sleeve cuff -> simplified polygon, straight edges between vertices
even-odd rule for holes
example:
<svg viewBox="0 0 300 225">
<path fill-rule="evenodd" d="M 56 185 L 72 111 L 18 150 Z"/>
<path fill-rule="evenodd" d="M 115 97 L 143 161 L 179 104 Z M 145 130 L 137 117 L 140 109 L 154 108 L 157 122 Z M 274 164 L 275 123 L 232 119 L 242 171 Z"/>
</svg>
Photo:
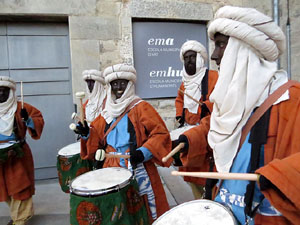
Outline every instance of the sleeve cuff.
<svg viewBox="0 0 300 225">
<path fill-rule="evenodd" d="M 141 147 L 136 150 L 138 150 L 142 151 L 142 152 L 144 156 L 144 162 L 150 160 L 153 156 L 151 152 L 145 147 Z"/>
<path fill-rule="evenodd" d="M 31 117 L 30 116 L 26 122 L 26 126 L 34 130 L 35 130 L 34 122 L 33 121 Z"/>
</svg>

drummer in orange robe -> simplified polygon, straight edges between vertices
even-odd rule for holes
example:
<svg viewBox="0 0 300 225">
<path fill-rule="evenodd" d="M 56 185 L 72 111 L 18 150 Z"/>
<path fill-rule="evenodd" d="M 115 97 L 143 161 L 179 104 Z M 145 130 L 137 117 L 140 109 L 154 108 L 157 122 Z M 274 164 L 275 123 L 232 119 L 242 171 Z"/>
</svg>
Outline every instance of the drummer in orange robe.
<svg viewBox="0 0 300 225">
<path fill-rule="evenodd" d="M 187 141 L 184 146 L 185 152 L 180 156 L 184 164 L 191 165 L 200 165 L 207 151 L 208 142 L 213 150 L 216 167 L 219 172 L 236 172 L 243 173 L 248 172 L 260 174 L 258 181 L 253 182 L 238 180 L 225 180 L 220 185 L 220 191 L 215 199 L 231 208 L 237 219 L 243 224 L 246 220 L 251 224 L 262 225 L 277 224 L 283 225 L 294 224 L 300 224 L 300 137 L 300 85 L 297 81 L 277 100 L 255 124 L 238 152 L 242 129 L 253 113 L 271 94 L 288 81 L 287 71 L 277 69 L 276 61 L 284 51 L 285 45 L 285 35 L 272 19 L 254 9 L 226 6 L 218 10 L 208 29 L 209 36 L 215 43 L 215 49 L 211 57 L 220 68 L 219 79 L 210 98 L 214 104 L 211 118 L 204 118 L 198 127 L 183 133 Z"/>
<path fill-rule="evenodd" d="M 217 71 L 208 70 L 206 66 L 208 58 L 206 49 L 200 42 L 193 40 L 189 40 L 182 45 L 180 53 L 180 58 L 183 63 L 183 73 L 181 86 L 175 101 L 176 111 L 176 119 L 181 126 L 179 127 L 191 125 L 199 125 L 201 119 L 210 115 L 213 106 L 209 99 L 210 94 L 213 90 L 218 78 L 218 74 Z M 198 199 L 203 197 L 206 180 L 202 178 L 184 177 L 185 181 L 189 182 L 195 198 Z M 207 158 L 202 165 L 195 167 L 179 167 L 179 171 L 209 171 L 210 167 L 213 167 L 212 155 L 207 155 Z M 201 105 L 189 97 L 189 96 L 204 104 Z M 188 95 L 184 95 L 182 92 L 186 93 Z"/>
<path fill-rule="evenodd" d="M 100 152 L 99 148 L 105 149 L 106 153 L 117 154 L 130 154 L 130 160 L 111 158 L 105 159 L 104 167 L 122 167 L 134 170 L 139 187 L 140 194 L 145 200 L 150 221 L 153 221 L 169 209 L 167 199 L 155 164 L 162 166 L 170 166 L 172 159 L 163 164 L 161 159 L 171 151 L 171 141 L 169 133 L 162 119 L 152 106 L 135 95 L 135 90 L 136 72 L 133 66 L 121 64 L 108 67 L 104 72 L 105 80 L 108 86 L 106 106 L 99 117 L 91 123 L 90 129 L 86 126 L 81 127 L 82 142 L 81 149 L 81 156 L 85 159 L 92 159 Z M 116 126 L 105 136 L 107 130 L 116 123 Z M 115 121 L 120 117 L 120 121 Z"/>
<path fill-rule="evenodd" d="M 4 150 L 0 148 L 2 158 L 0 158 L 0 201 L 5 201 L 9 204 L 12 219 L 8 224 L 24 225 L 33 215 L 33 207 L 32 196 L 35 192 L 34 181 L 34 167 L 32 153 L 25 139 L 26 133 L 27 131 L 33 139 L 39 139 L 42 133 L 44 122 L 42 115 L 36 108 L 26 103 L 25 102 L 22 109 L 22 103 L 17 101 L 16 94 L 16 84 L 10 77 L 0 76 L 0 144 L 4 145 L 12 142 L 16 143 L 9 148 L 7 154 L 8 155 L 4 156 Z"/>
</svg>

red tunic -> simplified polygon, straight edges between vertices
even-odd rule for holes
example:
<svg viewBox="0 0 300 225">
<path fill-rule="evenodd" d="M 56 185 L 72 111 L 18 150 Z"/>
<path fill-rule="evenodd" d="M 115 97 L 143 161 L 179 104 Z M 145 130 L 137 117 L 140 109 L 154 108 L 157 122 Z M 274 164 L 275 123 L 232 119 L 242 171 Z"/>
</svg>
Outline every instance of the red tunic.
<svg viewBox="0 0 300 225">
<path fill-rule="evenodd" d="M 21 158 L 9 158 L 4 164 L 0 165 L 0 201 L 4 201 L 8 200 L 9 195 L 14 199 L 19 200 L 25 200 L 32 196 L 35 192 L 34 183 L 34 167 L 32 154 L 30 149 L 26 141 L 22 147 L 25 155 Z M 18 102 L 17 110 L 15 114 L 15 118 L 17 123 L 17 129 L 18 133 L 17 135 L 20 139 L 24 139 L 26 135 L 27 130 L 33 139 L 39 139 L 41 136 L 44 124 L 44 120 L 40 111 L 34 107 L 24 102 L 24 107 L 27 111 L 29 116 L 33 120 L 35 129 L 35 134 L 30 129 L 26 127 L 20 115 L 21 108 L 21 104 L 22 103 Z"/>
<path fill-rule="evenodd" d="M 149 176 L 152 188 L 153 188 L 157 210 L 157 215 L 158 217 L 168 210 L 169 210 L 169 207 L 165 193 L 155 164 L 162 166 L 170 166 L 172 159 L 171 159 L 166 163 L 162 163 L 161 159 L 171 151 L 171 142 L 169 133 L 163 121 L 159 115 L 151 105 L 145 101 L 142 101 L 128 112 L 128 117 L 133 124 L 136 136 L 137 147 L 146 147 L 152 153 L 153 157 L 151 160 L 144 162 L 144 165 Z M 89 138 L 87 141 L 81 140 L 81 157 L 84 159 L 93 159 L 97 149 L 104 148 L 101 141 L 104 136 L 104 133 L 106 122 L 100 114 L 91 124 Z M 107 159 L 105 162 L 104 167 L 119 166 L 114 159 Z M 110 146 L 108 146 L 107 151 L 116 151 Z"/>
<path fill-rule="evenodd" d="M 209 71 L 208 80 L 208 92 L 206 98 L 207 100 L 203 102 L 203 99 L 196 99 L 201 102 L 205 103 L 210 111 L 211 113 L 213 106 L 213 104 L 209 101 L 209 97 L 211 93 L 213 90 L 218 78 L 218 74 L 217 71 L 213 71 L 211 70 Z M 195 125 L 200 123 L 201 107 L 199 104 L 197 115 L 188 111 L 188 109 L 185 109 L 185 122 L 191 125 Z M 184 94 L 178 90 L 178 94 L 175 101 L 176 112 L 176 116 L 182 116 L 183 109 L 184 103 Z M 197 172 L 201 171 L 206 172 L 204 171 L 209 171 L 209 159 L 207 158 L 206 162 L 199 167 L 189 167 L 191 166 L 184 167 L 180 167 L 179 170 L 180 171 Z M 184 177 L 185 181 L 194 183 L 205 186 L 206 180 L 207 179 L 193 177 Z M 180 87 L 180 90 L 185 91 L 183 82 Z"/>
<path fill-rule="evenodd" d="M 290 99 L 273 106 L 271 111 L 267 142 L 264 147 L 264 158 L 265 166 L 260 168 L 255 172 L 262 174 L 274 184 L 280 191 L 280 193 L 272 188 L 262 192 L 274 207 L 284 215 L 281 217 L 274 217 L 264 216 L 257 214 L 255 218 L 255 224 L 261 224 L 265 225 L 272 224 L 278 224 L 282 225 L 289 224 L 300 224 L 300 148 L 300 84 L 289 89 Z M 195 166 L 205 162 L 206 157 L 209 152 L 206 147 L 208 145 L 207 140 L 207 136 L 209 128 L 209 118 L 202 119 L 200 125 L 184 133 L 188 138 L 190 147 L 188 153 L 181 155 L 181 159 L 185 165 L 191 166 Z"/>
</svg>

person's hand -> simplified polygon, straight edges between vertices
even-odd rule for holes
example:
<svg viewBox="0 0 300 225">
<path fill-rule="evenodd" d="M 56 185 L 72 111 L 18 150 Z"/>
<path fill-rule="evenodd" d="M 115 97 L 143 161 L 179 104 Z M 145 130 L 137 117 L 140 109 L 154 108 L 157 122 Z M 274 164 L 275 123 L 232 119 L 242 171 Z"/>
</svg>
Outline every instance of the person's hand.
<svg viewBox="0 0 300 225">
<path fill-rule="evenodd" d="M 131 165 L 136 165 L 143 162 L 144 160 L 144 156 L 142 152 L 143 151 L 137 150 L 133 152 L 130 156 L 130 161 Z"/>
<path fill-rule="evenodd" d="M 84 137 L 87 137 L 89 133 L 89 127 L 86 120 L 85 122 L 84 120 L 84 125 L 79 121 L 77 125 L 76 124 L 76 129 L 74 131 L 75 133 L 80 135 Z"/>
<path fill-rule="evenodd" d="M 188 139 L 185 135 L 180 135 L 178 139 L 176 141 L 176 146 L 181 143 L 184 143 L 184 147 L 178 152 L 182 153 L 186 153 L 187 152 L 189 148 L 189 144 Z"/>
<path fill-rule="evenodd" d="M 260 175 L 259 178 L 259 182 L 260 190 L 263 191 L 264 191 L 270 188 L 272 188 L 275 186 L 271 183 L 272 182 L 265 177 L 266 176 Z"/>
<path fill-rule="evenodd" d="M 22 108 L 20 114 L 22 119 L 26 122 L 28 119 L 29 118 L 27 110 L 24 108 Z"/>
</svg>

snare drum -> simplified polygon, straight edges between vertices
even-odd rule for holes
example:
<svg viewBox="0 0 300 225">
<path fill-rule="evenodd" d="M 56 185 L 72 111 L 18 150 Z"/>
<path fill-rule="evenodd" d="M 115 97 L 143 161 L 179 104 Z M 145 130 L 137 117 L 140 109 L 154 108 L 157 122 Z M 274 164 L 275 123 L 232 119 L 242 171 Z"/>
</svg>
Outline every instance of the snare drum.
<svg viewBox="0 0 300 225">
<path fill-rule="evenodd" d="M 180 128 L 178 128 L 170 132 L 170 136 L 172 141 L 174 141 L 178 139 L 181 134 L 182 134 L 186 131 L 196 126 L 197 125 L 186 125 Z"/>
<path fill-rule="evenodd" d="M 82 160 L 80 156 L 80 142 L 75 142 L 77 143 L 70 144 L 61 149 L 58 153 L 57 160 L 57 166 L 59 181 L 62 191 L 69 193 L 69 185 L 72 179 L 73 179 L 78 176 L 91 170 L 92 170 L 92 163 L 88 160 Z"/>
<path fill-rule="evenodd" d="M 117 167 L 110 167 L 91 171 L 76 178 L 71 182 L 70 189 L 71 194 L 70 197 L 70 223 L 73 225 L 90 225 L 88 224 L 98 225 L 102 224 L 109 225 L 128 225 L 139 224 L 148 225 L 148 216 L 144 202 L 138 191 L 138 185 L 130 170 Z"/>
<path fill-rule="evenodd" d="M 224 206 L 219 203 L 213 201 L 207 200 L 196 200 L 184 203 L 177 206 L 173 208 L 165 213 L 154 222 L 153 225 L 221 225 L 219 224 L 226 225 L 238 225 L 237 221 L 230 210 Z"/>
</svg>

